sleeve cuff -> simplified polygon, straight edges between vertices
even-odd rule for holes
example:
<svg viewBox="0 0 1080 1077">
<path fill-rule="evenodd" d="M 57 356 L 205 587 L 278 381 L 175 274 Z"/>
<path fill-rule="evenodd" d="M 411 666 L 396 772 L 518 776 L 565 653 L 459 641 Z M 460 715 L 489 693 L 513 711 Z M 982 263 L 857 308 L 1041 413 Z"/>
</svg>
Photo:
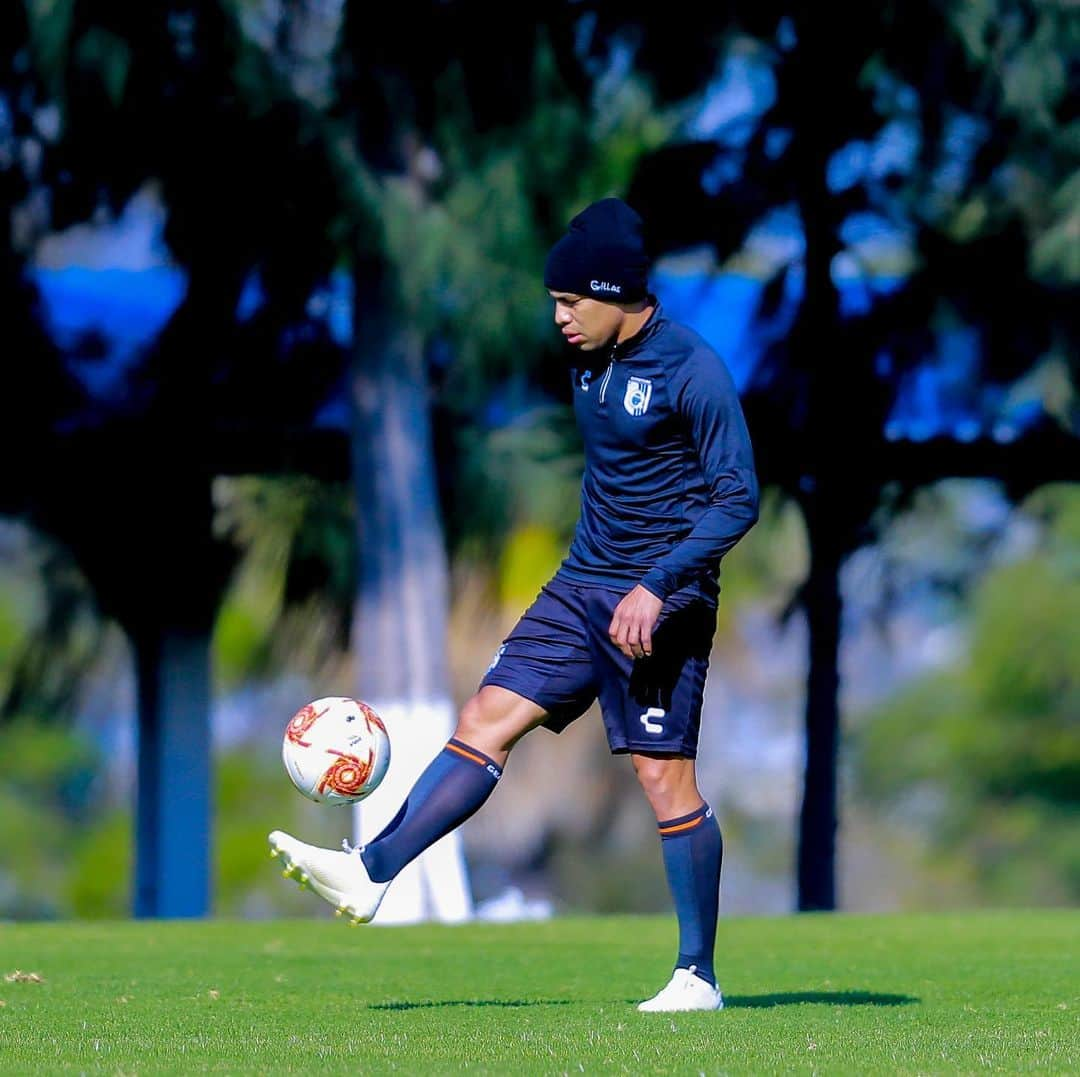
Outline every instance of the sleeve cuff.
<svg viewBox="0 0 1080 1077">
<path fill-rule="evenodd" d="M 639 581 L 639 585 L 664 602 L 676 588 L 672 584 L 669 574 L 660 569 L 655 568 L 650 571 Z"/>
</svg>

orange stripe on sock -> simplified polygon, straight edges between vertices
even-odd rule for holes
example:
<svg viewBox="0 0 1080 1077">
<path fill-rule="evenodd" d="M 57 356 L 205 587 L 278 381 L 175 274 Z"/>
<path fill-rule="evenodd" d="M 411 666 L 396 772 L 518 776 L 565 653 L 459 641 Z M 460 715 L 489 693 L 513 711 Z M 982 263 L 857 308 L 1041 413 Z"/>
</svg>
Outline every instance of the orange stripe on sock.
<svg viewBox="0 0 1080 1077">
<path fill-rule="evenodd" d="M 483 757 L 466 750 L 453 743 L 447 743 L 446 747 L 463 757 L 468 759 L 480 765 L 485 766 L 488 764 L 488 760 Z"/>
<path fill-rule="evenodd" d="M 664 835 L 671 834 L 693 828 L 701 824 L 706 817 L 704 813 L 696 818 L 680 824 L 664 828 L 659 828 L 659 834 Z"/>
</svg>

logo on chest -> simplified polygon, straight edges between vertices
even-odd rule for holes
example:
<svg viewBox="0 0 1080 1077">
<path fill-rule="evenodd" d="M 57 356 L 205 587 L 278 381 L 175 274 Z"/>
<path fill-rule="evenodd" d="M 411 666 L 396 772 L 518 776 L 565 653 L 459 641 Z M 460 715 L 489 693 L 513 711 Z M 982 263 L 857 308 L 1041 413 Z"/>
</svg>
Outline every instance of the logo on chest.
<svg viewBox="0 0 1080 1077">
<path fill-rule="evenodd" d="M 635 377 L 630 377 L 627 384 L 623 400 L 625 410 L 633 417 L 644 415 L 648 408 L 652 393 L 652 383 L 651 379 Z"/>
</svg>

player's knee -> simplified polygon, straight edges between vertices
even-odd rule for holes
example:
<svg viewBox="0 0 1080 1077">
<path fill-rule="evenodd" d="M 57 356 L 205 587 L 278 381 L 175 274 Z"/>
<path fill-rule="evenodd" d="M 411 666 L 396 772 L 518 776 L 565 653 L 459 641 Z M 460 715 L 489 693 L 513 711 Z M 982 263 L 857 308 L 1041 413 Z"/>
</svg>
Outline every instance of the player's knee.
<svg viewBox="0 0 1080 1077">
<path fill-rule="evenodd" d="M 477 695 L 473 695 L 464 705 L 459 712 L 457 728 L 457 735 L 464 737 L 481 733 L 490 726 L 489 708 L 485 707 Z"/>
<path fill-rule="evenodd" d="M 499 706 L 501 700 L 494 698 L 482 689 L 465 703 L 459 713 L 457 735 L 472 743 L 470 738 L 481 737 L 485 741 L 494 735 L 498 736 L 504 734 L 508 719 L 505 706 Z"/>
<path fill-rule="evenodd" d="M 675 765 L 675 761 L 668 759 L 644 757 L 638 756 L 634 761 L 637 777 L 649 801 L 661 818 L 686 799 L 692 778 L 683 767 Z"/>
<path fill-rule="evenodd" d="M 455 736 L 493 755 L 508 752 L 520 738 L 543 719 L 544 711 L 534 704 L 501 688 L 486 686 L 466 702 L 460 712 Z"/>
<path fill-rule="evenodd" d="M 661 796 L 670 791 L 673 785 L 673 776 L 666 760 L 645 758 L 638 761 L 636 765 L 636 771 L 638 779 L 644 791 L 651 799 L 655 796 Z"/>
</svg>

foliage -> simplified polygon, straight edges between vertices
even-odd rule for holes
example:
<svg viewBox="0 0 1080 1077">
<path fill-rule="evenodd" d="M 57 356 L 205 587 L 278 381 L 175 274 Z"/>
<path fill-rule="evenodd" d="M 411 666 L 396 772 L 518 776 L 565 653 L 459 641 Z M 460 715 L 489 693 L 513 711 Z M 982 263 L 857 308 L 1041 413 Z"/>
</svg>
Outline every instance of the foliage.
<svg viewBox="0 0 1080 1077">
<path fill-rule="evenodd" d="M 25 4 L 30 48 L 34 58 L 35 66 L 46 77 L 50 94 L 56 99 L 62 97 L 64 89 L 61 73 L 65 67 L 70 46 L 69 38 L 75 0 L 30 0 Z"/>
<path fill-rule="evenodd" d="M 87 919 L 120 918 L 130 914 L 134 839 L 133 816 L 129 800 L 106 786 L 106 761 L 86 736 L 70 729 L 21 720 L 9 724 L 4 731 L 4 752 L 0 754 L 0 840 L 7 852 L 0 873 L 0 918 L 35 919 L 74 916 Z M 317 843 L 333 846 L 352 829 L 348 813 L 314 805 L 295 791 L 282 770 L 278 749 L 281 722 L 252 744 L 217 752 L 214 762 L 214 801 L 217 820 L 214 841 L 214 909 L 218 914 L 260 916 L 311 911 L 307 900 L 293 886 L 283 886 L 266 852 L 266 835 L 272 824 L 294 831 Z"/>
<path fill-rule="evenodd" d="M 765 602 L 774 616 L 782 620 L 793 612 L 795 600 L 808 568 L 808 554 L 805 525 L 797 505 L 777 487 L 770 487 L 763 492 L 759 519 L 752 529 L 723 560 L 720 579 L 722 591 L 719 612 L 721 632 L 730 627 L 739 610 L 753 603 Z"/>
<path fill-rule="evenodd" d="M 1051 487 L 1034 494 L 1020 509 L 1043 521 L 1040 545 L 1027 556 L 992 569 L 975 587 L 970 610 L 971 638 L 968 656 L 957 668 L 940 673 L 906 690 L 866 719 L 851 749 L 861 797 L 891 810 L 895 820 L 917 828 L 937 862 L 969 878 L 985 899 L 1012 902 L 1075 902 L 1080 896 L 1080 849 L 1075 841 L 1075 821 L 1080 810 L 1080 620 L 1080 574 L 1077 570 L 1080 494 L 1072 487 Z"/>
<path fill-rule="evenodd" d="M 523 408 L 506 421 L 464 427 L 460 433 L 460 463 L 449 512 L 455 533 L 497 557 L 503 542 L 518 527 L 536 527 L 548 531 L 566 548 L 576 523 L 579 509 L 582 460 L 579 442 L 569 408 L 552 404 Z"/>
<path fill-rule="evenodd" d="M 103 638 L 102 623 L 92 591 L 64 546 L 19 524 L 0 524 L 0 552 L 5 556 L 0 578 L 0 723 L 17 715 L 30 716 L 47 723 L 65 722 L 75 704 L 83 679 L 99 654 Z"/>
<path fill-rule="evenodd" d="M 1077 429 L 1075 321 L 1068 305 L 1077 277 L 1076 121 L 1070 102 L 1077 28 L 1063 4 L 1040 0 L 1023 6 L 990 0 L 930 6 L 947 21 L 912 19 L 910 5 L 863 6 L 837 63 L 860 68 L 862 84 L 824 107 L 789 73 L 807 20 L 783 3 L 739 10 L 781 89 L 746 147 L 704 137 L 699 147 L 722 193 L 707 205 L 670 196 L 676 174 L 701 196 L 700 169 L 663 167 L 684 114 L 651 88 L 695 67 L 685 57 L 713 44 L 713 24 L 651 69 L 644 58 L 630 77 L 608 78 L 588 106 L 564 85 L 554 46 L 540 42 L 514 75 L 529 106 L 505 123 L 479 117 L 468 82 L 494 66 L 490 56 L 427 68 L 430 50 L 455 58 L 458 38 L 394 33 L 353 4 L 356 39 L 345 42 L 342 4 L 282 4 L 243 0 L 192 9 L 179 3 L 105 13 L 65 0 L 25 0 L 37 72 L 64 113 L 59 136 L 5 138 L 2 169 L 34 172 L 28 206 L 55 210 L 52 227 L 89 217 L 100 200 L 121 199 L 149 174 L 162 174 L 175 255 L 193 274 L 192 292 L 214 316 L 215 348 L 246 273 L 264 268 L 272 312 L 302 310 L 313 279 L 326 270 L 329 249 L 356 265 L 371 257 L 390 273 L 398 316 L 425 335 L 441 418 L 465 468 L 449 482 L 454 538 L 517 536 L 502 567 L 508 590 L 516 594 L 571 525 L 576 445 L 551 407 L 552 388 L 566 380 L 552 347 L 537 275 L 543 252 L 573 210 L 600 194 L 625 193 L 651 164 L 668 204 L 694 226 L 671 229 L 676 242 L 698 242 L 711 228 L 728 255 L 741 249 L 755 224 L 801 195 L 784 140 L 826 132 L 837 154 L 854 148 L 887 167 L 837 194 L 823 219 L 870 214 L 879 230 L 899 235 L 892 257 L 845 232 L 833 269 L 854 267 L 867 279 L 929 266 L 913 303 L 880 301 L 888 317 L 861 338 L 836 340 L 837 354 L 882 361 L 882 341 L 902 359 L 924 357 L 931 334 L 948 320 L 983 322 L 991 376 L 1022 375 L 1061 425 Z M 352 525 L 339 491 L 301 489 L 286 478 L 277 488 L 232 485 L 235 501 L 219 503 L 223 527 L 248 553 L 218 622 L 216 643 L 224 685 L 290 662 L 319 663 L 342 640 L 352 593 Z M 1016 680 L 948 683 L 939 691 L 970 724 L 992 700 L 1003 719 L 1044 699 L 1048 685 L 1073 691 L 1052 640 L 1020 671 L 1008 662 L 1008 602 L 1044 595 L 1059 622 L 1072 600 L 1068 573 L 1028 566 L 985 588 L 977 615 L 996 627 L 972 652 L 987 669 L 1007 668 Z M 21 628 L 19 599 L 0 600 L 0 639 L 33 641 L 15 661 L 6 648 L 0 678 L 9 711 L 49 717 L 71 713 L 71 691 L 93 654 L 85 618 L 66 603 L 74 587 L 57 579 L 58 621 L 37 637 Z M 774 554 L 752 537 L 728 559 L 728 596 L 736 596 Z M 646 14 L 619 12 L 614 44 L 638 41 L 620 54 L 652 58 Z M 19 130 L 51 129 L 50 103 L 17 86 Z M 776 428 L 775 446 L 788 445 L 807 395 L 772 380 L 795 405 Z M 573 5 L 569 19 L 586 39 L 610 14 L 602 5 Z M 1020 766 L 1043 791 L 1051 784 L 1053 750 L 1045 747 Z M 786 571 L 805 556 L 786 506 L 780 519 Z M 772 281 L 771 299 L 806 267 L 797 242 Z M 257 348 L 221 349 L 223 363 L 274 353 L 270 331 Z M 1038 797 L 1026 824 L 1053 843 L 1053 825 Z M 206 327 L 197 318 L 176 352 L 187 366 Z M 1000 805 L 1002 776 L 989 763 L 980 795 Z M 855 388 L 860 409 L 878 436 L 873 400 Z M 251 362 L 254 384 L 264 389 L 275 364 Z M 888 164 L 896 133 L 916 151 Z M 1009 827 L 1019 822 L 1029 791 L 1009 802 Z M 218 31 L 221 10 L 235 15 L 236 37 Z M 385 78 L 385 100 L 372 90 L 369 68 Z M 724 53 L 725 63 L 749 51 L 744 38 Z M 843 463 L 857 460 L 844 422 Z M 717 163 L 737 166 L 737 181 L 726 184 Z M 324 169 L 306 166 L 329 159 L 335 168 L 333 190 Z M 430 116 L 416 103 L 430 88 L 435 83 Z M 359 38 L 384 55 L 354 53 Z M 318 383 L 307 366 L 293 385 Z M 237 390 L 242 406 L 264 396 Z M 331 592 L 330 612 L 312 595 Z"/>
<path fill-rule="evenodd" d="M 656 107 L 641 79 L 628 80 L 600 108 L 579 102 L 560 78 L 550 49 L 541 37 L 530 75 L 536 106 L 513 124 L 482 132 L 468 108 L 461 67 L 451 68 L 440 85 L 439 100 L 445 102 L 428 148 L 426 183 L 418 183 L 416 172 L 381 177 L 380 212 L 385 228 L 383 250 L 394 268 L 405 320 L 448 345 L 455 357 L 443 397 L 450 408 L 460 396 L 468 404 L 489 387 L 492 378 L 520 374 L 541 358 L 549 360 L 554 347 L 542 284 L 543 257 L 572 214 L 597 197 L 625 193 L 640 158 L 669 139 L 677 127 L 678 113 Z"/>
<path fill-rule="evenodd" d="M 304 840 L 333 848 L 351 834 L 352 816 L 349 808 L 314 804 L 301 796 L 290 783 L 281 765 L 279 743 L 281 722 L 274 722 L 258 742 L 218 753 L 215 763 L 215 808 L 217 815 L 214 844 L 214 912 L 231 917 L 314 913 L 309 896 L 282 882 L 276 862 L 269 859 L 266 835 L 272 827 L 303 835 Z"/>
<path fill-rule="evenodd" d="M 1080 57 L 1080 27 L 1070 6 L 1054 0 L 1039 0 L 1022 6 L 1001 0 L 976 0 L 948 5 L 952 25 L 979 80 L 979 91 L 1006 130 L 1008 138 L 997 143 L 988 180 L 957 205 L 951 219 L 961 232 L 997 228 L 1012 214 L 1020 217 L 1030 238 L 1029 262 L 1031 273 L 1046 284 L 1060 286 L 1080 284 L 1080 245 L 1076 243 L 1080 219 L 1080 123 L 1069 97 L 1076 94 L 1075 65 Z"/>
<path fill-rule="evenodd" d="M 96 805 L 97 814 L 83 818 L 76 842 L 72 840 L 63 893 L 66 900 L 62 915 L 90 919 L 121 919 L 131 915 L 133 884 L 134 819 L 130 806 L 122 807 L 113 805 L 102 813 L 100 805 Z M 25 886 L 27 881 L 20 878 L 20 884 Z"/>
<path fill-rule="evenodd" d="M 288 669 L 313 671 L 346 648 L 356 569 L 354 506 L 348 487 L 302 475 L 219 477 L 214 484 L 216 532 L 243 552 L 216 621 L 214 641 L 215 670 L 222 688 L 234 687 L 245 679 Z"/>
<path fill-rule="evenodd" d="M 0 762 L 0 843 L 6 851 L 0 871 L 0 917 L 53 918 L 69 911 L 64 897 L 70 857 L 77 852 L 84 820 L 93 817 L 101 791 L 98 779 L 99 756 L 87 738 L 59 724 L 49 724 L 27 718 L 17 718 L 5 724 Z"/>
<path fill-rule="evenodd" d="M 565 556 L 566 546 L 562 538 L 550 529 L 535 525 L 527 525 L 512 532 L 505 543 L 499 568 L 499 594 L 503 608 L 523 609 L 536 597 L 542 586 L 548 582 Z"/>
</svg>

